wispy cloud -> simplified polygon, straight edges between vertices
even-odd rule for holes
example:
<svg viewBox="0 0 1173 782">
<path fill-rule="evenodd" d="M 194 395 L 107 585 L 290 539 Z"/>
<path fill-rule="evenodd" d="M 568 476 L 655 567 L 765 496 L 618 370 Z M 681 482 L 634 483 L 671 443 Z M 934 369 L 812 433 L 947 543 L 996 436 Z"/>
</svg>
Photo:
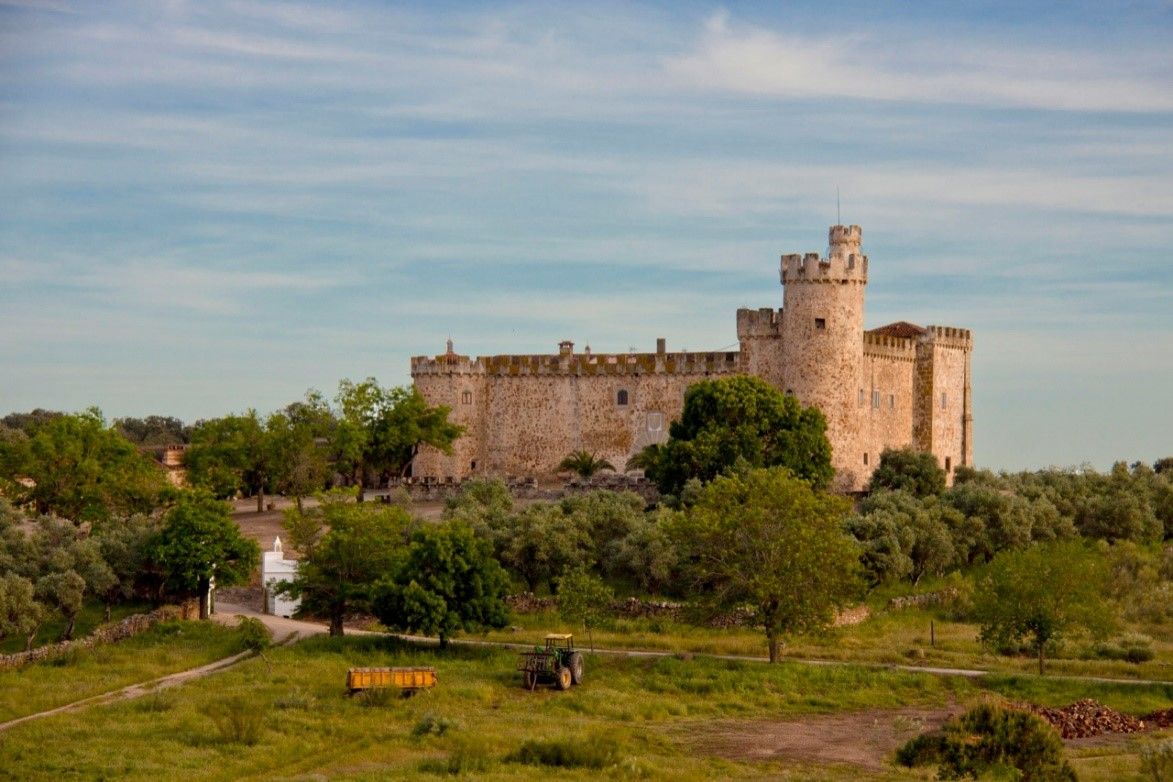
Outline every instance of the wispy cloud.
<svg viewBox="0 0 1173 782">
<path fill-rule="evenodd" d="M 724 10 L 710 17 L 694 51 L 664 59 L 667 69 L 686 82 L 705 88 L 788 98 L 837 98 L 1089 111 L 1165 112 L 1173 110 L 1173 75 L 1165 51 L 1124 51 L 1105 53 L 1060 49 L 1043 44 L 1026 51 L 1003 44 L 915 39 L 882 42 L 875 37 L 849 30 L 819 34 L 786 33 L 734 22 Z"/>
</svg>

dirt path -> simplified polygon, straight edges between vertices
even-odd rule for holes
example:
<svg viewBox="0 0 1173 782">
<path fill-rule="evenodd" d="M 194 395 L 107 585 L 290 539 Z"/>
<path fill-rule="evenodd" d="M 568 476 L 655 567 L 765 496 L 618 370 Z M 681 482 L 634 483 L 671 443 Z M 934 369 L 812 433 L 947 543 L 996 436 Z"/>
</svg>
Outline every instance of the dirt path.
<svg viewBox="0 0 1173 782">
<path fill-rule="evenodd" d="M 133 684 L 123 688 L 87 698 L 55 708 L 20 717 L 0 724 L 0 732 L 29 721 L 91 706 L 132 699 L 167 688 L 178 686 L 195 679 L 210 675 L 233 665 L 252 655 L 252 651 L 245 651 L 233 656 L 221 659 L 197 668 L 182 671 L 144 682 Z"/>
</svg>

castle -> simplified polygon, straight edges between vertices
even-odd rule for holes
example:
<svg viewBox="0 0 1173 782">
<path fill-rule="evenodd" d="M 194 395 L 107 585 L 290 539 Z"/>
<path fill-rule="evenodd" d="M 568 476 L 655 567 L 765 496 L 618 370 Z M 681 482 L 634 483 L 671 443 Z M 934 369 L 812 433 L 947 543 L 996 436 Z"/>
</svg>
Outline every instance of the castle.
<svg viewBox="0 0 1173 782">
<path fill-rule="evenodd" d="M 868 277 L 868 258 L 862 254 L 860 226 L 831 226 L 828 253 L 781 256 L 782 309 L 737 310 L 738 352 L 669 352 L 661 338 L 654 353 L 598 354 L 574 351 L 572 341 L 561 342 L 558 354 L 481 356 L 475 359 L 454 353 L 451 340 L 444 355 L 411 358 L 412 381 L 430 404 L 451 407 L 450 420 L 466 428 L 450 456 L 424 446 L 413 464 L 413 475 L 447 480 L 484 476 L 536 476 L 552 474 L 569 453 L 584 449 L 622 469 L 628 458 L 646 446 L 667 440 L 669 423 L 680 415 L 687 386 L 703 379 L 740 374 L 755 375 L 825 413 L 838 490 L 863 490 L 884 448 L 910 446 L 935 455 L 951 481 L 955 467 L 972 464 L 971 333 L 966 329 L 899 322 L 864 330 L 864 295 Z"/>
</svg>

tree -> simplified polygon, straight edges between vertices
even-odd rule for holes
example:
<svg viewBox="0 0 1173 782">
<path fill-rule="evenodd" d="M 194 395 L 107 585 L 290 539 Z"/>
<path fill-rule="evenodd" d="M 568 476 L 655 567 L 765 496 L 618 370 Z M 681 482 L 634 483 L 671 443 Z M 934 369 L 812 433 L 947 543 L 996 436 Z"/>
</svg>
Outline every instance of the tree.
<svg viewBox="0 0 1173 782">
<path fill-rule="evenodd" d="M 981 640 L 993 647 L 1026 640 L 1037 655 L 1040 676 L 1044 673 L 1044 657 L 1047 646 L 1080 629 L 1100 633 L 1111 627 L 1111 617 L 1104 599 L 1106 567 L 1103 559 L 1081 542 L 1070 541 L 1043 545 L 1035 545 L 1025 550 L 1001 552 L 991 563 L 985 575 L 978 581 L 972 617 L 979 623 Z"/>
<path fill-rule="evenodd" d="M 307 527 L 316 523 L 319 529 L 329 529 L 321 538 L 298 550 L 303 555 L 295 580 L 279 587 L 282 591 L 302 600 L 302 611 L 327 615 L 330 621 L 330 635 L 344 635 L 344 620 L 349 612 L 370 610 L 375 584 L 397 568 L 405 553 L 407 532 L 411 523 L 409 513 L 396 506 L 359 504 L 338 494 L 323 496 L 320 506 L 304 511 L 287 513 L 287 523 L 302 524 Z"/>
<path fill-rule="evenodd" d="M 294 498 L 297 508 L 301 508 L 303 498 L 325 488 L 331 474 L 330 458 L 326 445 L 336 423 L 328 406 L 318 393 L 310 391 L 305 402 L 292 403 L 283 411 L 275 413 L 268 418 L 265 425 L 268 444 L 272 454 L 272 477 L 275 491 Z"/>
<path fill-rule="evenodd" d="M 191 430 L 177 417 L 152 415 L 142 419 L 130 417 L 115 419 L 113 428 L 134 444 L 141 446 L 165 446 L 186 444 L 190 439 Z"/>
<path fill-rule="evenodd" d="M 946 475 L 933 454 L 909 448 L 894 449 L 888 447 L 882 451 L 879 463 L 870 480 L 868 491 L 873 492 L 883 489 L 904 491 L 918 498 L 941 494 L 945 489 Z"/>
<path fill-rule="evenodd" d="M 263 423 L 255 410 L 249 410 L 245 415 L 232 415 L 197 422 L 193 427 L 191 443 L 183 457 L 190 484 L 207 490 L 218 498 L 227 499 L 239 493 L 253 494 L 256 498 L 258 514 L 263 511 L 266 484 L 272 477 L 274 457 L 271 441 Z"/>
<path fill-rule="evenodd" d="M 825 627 L 833 620 L 836 609 L 846 604 L 858 591 L 858 550 L 854 541 L 840 530 L 849 506 L 845 499 L 813 490 L 809 483 L 780 468 L 747 470 L 719 477 L 704 487 L 696 504 L 677 519 L 672 532 L 685 560 L 695 594 L 714 612 L 747 607 L 754 623 L 765 630 L 771 663 L 778 659 L 779 639 L 784 635 Z"/>
<path fill-rule="evenodd" d="M 15 573 L 10 572 L 0 575 L 0 640 L 13 636 L 26 638 L 26 649 L 31 648 L 33 640 L 44 619 L 44 610 L 41 604 L 36 601 L 34 584 L 28 579 Z"/>
<path fill-rule="evenodd" d="M 83 413 L 68 415 L 54 415 L 28 422 L 27 437 L 0 437 L 0 467 L 6 472 L 0 476 L 17 504 L 31 503 L 38 513 L 52 513 L 74 521 L 95 521 L 115 515 L 153 510 L 166 485 L 166 479 L 158 465 L 118 433 L 107 427 L 99 409 L 92 408 Z"/>
<path fill-rule="evenodd" d="M 592 630 L 606 615 L 614 599 L 614 593 L 601 579 L 580 567 L 565 573 L 558 581 L 558 606 L 561 617 L 566 621 L 576 624 L 581 624 L 586 631 L 591 651 L 594 652 Z"/>
<path fill-rule="evenodd" d="M 101 558 L 109 568 L 111 577 L 105 589 L 95 590 L 106 606 L 106 620 L 110 622 L 112 605 L 132 598 L 149 575 L 149 564 L 150 547 L 160 528 L 159 521 L 153 517 L 137 515 L 126 517 L 113 517 L 95 526 L 92 539 L 98 550 Z"/>
<path fill-rule="evenodd" d="M 375 614 L 383 624 L 391 628 L 438 636 L 440 647 L 444 649 L 454 632 L 504 627 L 508 619 L 508 608 L 504 600 L 508 587 L 508 577 L 493 556 L 488 544 L 477 537 L 469 526 L 461 522 L 449 521 L 437 526 L 423 526 L 414 531 L 405 560 L 392 577 L 379 585 L 373 606 Z"/>
<path fill-rule="evenodd" d="M 443 406 L 430 407 L 416 388 L 381 388 L 372 376 L 359 384 L 344 378 L 341 382 L 336 400 L 341 412 L 333 446 L 340 467 L 351 474 L 361 503 L 368 472 L 377 478 L 393 474 L 402 475 L 407 472 L 419 447 L 426 444 L 451 454 L 453 442 L 463 433 L 463 428 L 448 421 L 450 408 Z"/>
<path fill-rule="evenodd" d="M 835 473 L 831 465 L 831 447 L 826 435 L 826 423 L 822 413 L 815 407 L 805 408 L 792 395 L 785 395 L 759 378 L 746 375 L 698 382 L 686 390 L 681 420 L 671 423 L 669 440 L 655 451 L 654 463 L 646 465 L 645 471 L 664 494 L 677 495 L 691 477 L 708 482 L 743 461 L 751 467 L 785 466 L 795 475 L 820 488 L 828 484 Z M 650 452 L 646 461 L 653 461 Z"/>
<path fill-rule="evenodd" d="M 542 584 L 550 585 L 567 570 L 596 562 L 594 545 L 589 531 L 576 516 L 566 514 L 560 505 L 549 503 L 535 503 L 504 519 L 505 527 L 491 532 L 496 555 L 500 562 L 524 581 L 531 592 L 536 592 Z"/>
<path fill-rule="evenodd" d="M 613 465 L 607 460 L 598 458 L 593 454 L 583 450 L 573 452 L 563 459 L 558 466 L 559 470 L 574 472 L 583 478 L 589 478 L 599 471 L 606 470 L 615 471 Z"/>
<path fill-rule="evenodd" d="M 906 578 L 915 583 L 925 575 L 942 575 L 956 563 L 957 554 L 952 531 L 964 527 L 965 520 L 959 512 L 932 496 L 921 500 L 904 491 L 879 491 L 870 495 L 861 505 L 860 514 L 849 519 L 845 528 L 861 543 L 863 564 L 875 584 Z"/>
<path fill-rule="evenodd" d="M 163 572 L 165 589 L 171 594 L 186 598 L 199 598 L 201 619 L 207 619 L 207 601 L 213 577 L 218 586 L 225 587 L 247 582 L 259 563 L 260 551 L 256 542 L 243 536 L 231 517 L 230 506 L 201 491 L 181 493 L 176 503 L 164 516 L 162 528 L 149 549 L 150 560 Z"/>
<path fill-rule="evenodd" d="M 46 606 L 57 610 L 66 621 L 61 640 L 71 640 L 77 617 L 83 606 L 86 587 L 85 579 L 72 570 L 49 572 L 37 580 L 35 587 L 35 598 Z"/>
</svg>

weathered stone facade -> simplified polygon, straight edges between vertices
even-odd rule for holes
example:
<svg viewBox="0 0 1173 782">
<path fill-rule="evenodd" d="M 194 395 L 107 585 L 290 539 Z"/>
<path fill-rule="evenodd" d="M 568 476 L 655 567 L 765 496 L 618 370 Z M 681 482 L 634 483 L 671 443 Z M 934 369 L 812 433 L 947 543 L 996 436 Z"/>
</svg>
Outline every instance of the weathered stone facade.
<svg viewBox="0 0 1173 782">
<path fill-rule="evenodd" d="M 700 379 L 739 374 L 755 375 L 825 412 L 839 489 L 862 490 L 885 447 L 912 446 L 934 454 L 950 476 L 958 465 L 972 465 L 971 334 L 965 329 L 897 323 L 868 331 L 863 326 L 868 260 L 860 251 L 861 229 L 857 226 L 832 226 L 827 256 L 816 253 L 782 256 L 783 308 L 737 311 L 738 352 L 669 353 L 660 339 L 655 353 L 595 354 L 574 352 L 572 342 L 561 342 L 559 354 L 467 357 L 455 353 L 450 342 L 446 354 L 411 359 L 413 382 L 430 404 L 451 407 L 451 420 L 467 429 L 451 456 L 424 447 L 413 464 L 414 475 L 439 479 L 552 474 L 566 455 L 580 449 L 608 459 L 621 470 L 629 457 L 647 445 L 666 440 L 669 423 L 681 414 L 685 389 Z"/>
</svg>

